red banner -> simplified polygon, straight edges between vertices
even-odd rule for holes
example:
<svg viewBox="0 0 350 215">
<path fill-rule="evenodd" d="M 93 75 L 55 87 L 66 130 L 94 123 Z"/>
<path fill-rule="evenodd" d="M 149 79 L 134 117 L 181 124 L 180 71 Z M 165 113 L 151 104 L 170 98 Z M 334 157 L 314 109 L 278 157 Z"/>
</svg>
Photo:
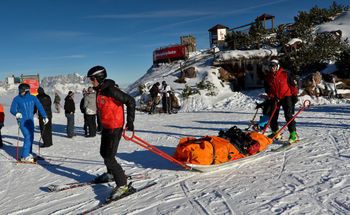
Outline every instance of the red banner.
<svg viewBox="0 0 350 215">
<path fill-rule="evenodd" d="M 39 80 L 36 78 L 25 78 L 24 80 L 23 78 L 23 83 L 25 83 L 29 85 L 30 85 L 30 94 L 35 95 L 35 97 L 38 93 L 39 84 Z"/>
<path fill-rule="evenodd" d="M 174 46 L 160 49 L 154 51 L 153 54 L 153 61 L 156 62 L 166 59 L 184 59 L 187 57 L 186 48 L 184 45 L 176 45 L 178 46 Z"/>
</svg>

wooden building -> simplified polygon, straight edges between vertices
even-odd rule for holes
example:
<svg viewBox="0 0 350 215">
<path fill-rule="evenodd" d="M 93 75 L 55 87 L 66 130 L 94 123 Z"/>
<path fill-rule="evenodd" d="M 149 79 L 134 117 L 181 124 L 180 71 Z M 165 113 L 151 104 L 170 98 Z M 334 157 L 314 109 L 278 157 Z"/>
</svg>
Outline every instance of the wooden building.
<svg viewBox="0 0 350 215">
<path fill-rule="evenodd" d="M 225 43 L 226 36 L 228 32 L 229 28 L 223 25 L 219 24 L 216 25 L 208 30 L 209 32 L 209 36 L 210 46 L 211 48 L 215 47 L 215 46 L 220 48 L 221 49 L 225 47 L 226 47 L 226 41 Z"/>
</svg>

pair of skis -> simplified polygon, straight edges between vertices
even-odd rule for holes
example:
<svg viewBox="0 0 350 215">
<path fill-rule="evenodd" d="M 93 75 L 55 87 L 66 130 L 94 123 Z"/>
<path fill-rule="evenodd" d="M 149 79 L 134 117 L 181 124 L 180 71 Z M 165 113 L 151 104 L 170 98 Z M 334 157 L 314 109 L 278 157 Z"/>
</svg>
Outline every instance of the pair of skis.
<svg viewBox="0 0 350 215">
<path fill-rule="evenodd" d="M 129 189 L 127 193 L 123 194 L 120 198 L 116 199 L 109 199 L 97 205 L 92 208 L 87 210 L 80 213 L 82 215 L 89 214 L 97 210 L 107 206 L 112 203 L 124 198 L 131 195 L 146 189 L 151 187 L 157 184 L 156 182 L 151 182 L 143 186 L 136 188 L 132 187 L 130 182 L 129 186 L 128 184 L 129 188 Z"/>
<path fill-rule="evenodd" d="M 15 161 L 16 164 L 27 164 L 36 165 L 47 166 L 45 165 L 52 166 L 59 166 L 62 164 L 57 164 L 49 163 L 44 157 L 40 156 L 36 156 L 33 162 L 24 161 L 20 160 L 21 159 Z"/>
<path fill-rule="evenodd" d="M 81 187 L 95 185 L 100 184 L 104 184 L 102 183 L 98 183 L 93 180 L 89 181 L 83 182 L 76 182 L 64 184 L 52 184 L 46 187 L 49 192 L 58 192 L 62 191 L 76 188 Z M 146 174 L 133 174 L 135 175 L 130 175 L 126 177 L 130 180 L 143 180 L 150 179 L 150 177 Z M 106 182 L 105 183 L 113 182 L 115 180 L 111 180 Z"/>
<path fill-rule="evenodd" d="M 131 195 L 137 192 L 144 190 L 153 186 L 157 184 L 156 182 L 150 182 L 140 187 L 135 188 L 130 185 L 133 183 L 129 183 L 129 188 L 128 192 L 121 196 L 120 198 L 112 200 L 108 199 L 101 203 L 85 211 L 80 213 L 81 214 L 88 214 L 99 209 L 104 207 L 116 201 Z M 58 192 L 86 186 L 90 186 L 100 184 L 104 184 L 102 183 L 97 183 L 93 180 L 89 181 L 83 182 L 76 182 L 65 184 L 58 185 L 52 184 L 47 187 L 47 188 L 49 192 Z M 135 175 L 131 175 L 127 176 L 129 180 L 143 180 L 150 179 L 150 177 L 146 174 L 133 174 Z M 110 181 L 104 183 L 107 183 L 112 182 L 112 180 Z"/>
</svg>

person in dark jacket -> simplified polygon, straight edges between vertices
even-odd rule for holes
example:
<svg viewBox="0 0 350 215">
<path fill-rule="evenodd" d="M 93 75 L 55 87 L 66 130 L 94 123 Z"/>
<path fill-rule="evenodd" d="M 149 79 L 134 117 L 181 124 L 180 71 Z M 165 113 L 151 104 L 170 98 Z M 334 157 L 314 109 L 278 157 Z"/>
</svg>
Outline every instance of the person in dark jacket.
<svg viewBox="0 0 350 215">
<path fill-rule="evenodd" d="M 67 119 L 67 134 L 68 138 L 73 138 L 71 137 L 75 136 L 74 127 L 74 121 L 75 107 L 75 103 L 73 99 L 74 95 L 75 94 L 71 91 L 69 91 L 67 96 L 66 96 L 64 105 L 65 115 Z"/>
<path fill-rule="evenodd" d="M 83 115 L 83 127 L 85 135 L 86 137 L 87 135 L 87 125 L 86 120 L 87 122 L 86 115 L 86 110 L 84 106 L 84 103 L 86 95 L 87 92 L 85 88 L 84 88 L 82 92 L 83 96 L 80 102 L 80 108 L 81 112 Z"/>
<path fill-rule="evenodd" d="M 50 147 L 52 144 L 52 113 L 51 106 L 52 104 L 51 97 L 45 93 L 44 89 L 41 87 L 38 88 L 38 93 L 37 97 L 40 102 L 42 105 L 46 113 L 48 120 L 49 120 L 47 124 L 45 125 L 44 126 L 43 120 L 43 116 L 38 111 L 39 120 L 39 124 L 42 137 L 43 141 L 43 144 L 39 147 Z"/>
<path fill-rule="evenodd" d="M 152 100 L 152 104 L 150 109 L 149 114 L 151 114 L 155 113 L 155 110 L 158 103 L 158 96 L 160 92 L 159 86 L 160 88 L 160 84 L 161 83 L 157 82 L 151 87 L 150 91 L 150 95 Z"/>
<path fill-rule="evenodd" d="M 5 119 L 4 109 L 2 104 L 0 104 L 0 148 L 3 147 L 3 143 L 2 139 L 1 130 L 4 125 L 4 117 Z"/>
<path fill-rule="evenodd" d="M 298 88 L 295 80 L 291 75 L 281 67 L 278 60 L 274 59 L 270 61 L 270 67 L 271 71 L 267 74 L 265 82 L 265 90 L 267 94 L 268 98 L 270 104 L 272 104 L 273 108 L 268 108 L 272 111 L 277 104 L 278 106 L 274 114 L 272 117 L 270 126 L 271 126 L 272 133 L 271 136 L 275 136 L 275 134 L 278 130 L 278 120 L 280 105 L 283 109 L 286 122 L 290 121 L 294 114 L 295 110 L 294 106 L 297 101 Z M 298 136 L 296 132 L 296 123 L 294 119 L 288 126 L 289 133 L 290 131 L 289 142 L 292 143 L 298 141 Z M 280 137 L 276 137 L 277 139 Z"/>
<path fill-rule="evenodd" d="M 116 185 L 108 199 L 116 199 L 128 192 L 129 188 L 127 184 L 127 178 L 122 168 L 116 159 L 116 155 L 118 147 L 122 134 L 124 123 L 124 104 L 127 108 L 126 127 L 129 131 L 134 131 L 135 106 L 135 102 L 134 98 L 120 90 L 116 85 L 114 81 L 109 79 L 106 79 L 107 75 L 106 69 L 101 66 L 95 66 L 88 71 L 87 78 L 88 76 L 97 94 L 97 105 L 98 113 L 101 117 L 102 129 L 100 152 L 108 171 L 94 180 L 100 182 L 107 181 L 114 178 Z"/>
<path fill-rule="evenodd" d="M 56 91 L 54 99 L 55 108 L 57 113 L 60 113 L 61 103 L 60 105 L 61 99 L 58 93 Z"/>
</svg>

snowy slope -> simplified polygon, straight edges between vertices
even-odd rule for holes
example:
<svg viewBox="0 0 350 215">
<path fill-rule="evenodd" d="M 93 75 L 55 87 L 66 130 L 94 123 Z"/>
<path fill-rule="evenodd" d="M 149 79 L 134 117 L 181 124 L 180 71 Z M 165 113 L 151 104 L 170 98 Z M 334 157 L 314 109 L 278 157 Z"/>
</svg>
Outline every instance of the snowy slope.
<svg viewBox="0 0 350 215">
<path fill-rule="evenodd" d="M 130 142 L 122 140 L 119 149 L 118 159 L 127 174 L 148 174 L 151 178 L 144 181 L 135 181 L 134 185 L 138 186 L 155 180 L 158 184 L 150 190 L 146 190 L 122 200 L 98 211 L 94 214 L 261 214 L 350 214 L 350 177 L 349 173 L 350 163 L 349 143 L 350 139 L 350 104 L 345 104 L 313 106 L 298 118 L 297 125 L 300 137 L 304 139 L 298 146 L 288 151 L 272 154 L 251 162 L 213 173 L 199 173 L 186 171 L 175 165 Z M 41 165 L 16 165 L 17 127 L 13 118 L 7 113 L 6 124 L 2 131 L 5 146 L 0 151 L 0 214 L 76 214 L 92 207 L 107 197 L 114 184 L 85 187 L 58 193 L 48 193 L 45 187 L 52 183 L 56 184 L 89 180 L 106 170 L 99 155 L 99 137 L 88 139 L 82 136 L 82 114 L 76 114 L 76 123 L 78 136 L 73 139 L 67 139 L 65 133 L 66 120 L 63 114 L 54 114 L 54 146 L 40 150 L 40 154 L 51 160 Z M 182 113 L 174 115 L 152 115 L 137 113 L 135 125 L 137 135 L 170 154 L 174 153 L 175 148 L 180 138 L 187 136 L 199 137 L 207 134 L 214 135 L 220 130 L 236 125 L 242 129 L 246 127 L 254 112 L 253 108 L 249 106 L 250 101 L 238 94 L 216 105 L 216 109 Z M 40 137 L 36 132 L 34 151 L 38 153 L 37 145 Z"/>
</svg>

